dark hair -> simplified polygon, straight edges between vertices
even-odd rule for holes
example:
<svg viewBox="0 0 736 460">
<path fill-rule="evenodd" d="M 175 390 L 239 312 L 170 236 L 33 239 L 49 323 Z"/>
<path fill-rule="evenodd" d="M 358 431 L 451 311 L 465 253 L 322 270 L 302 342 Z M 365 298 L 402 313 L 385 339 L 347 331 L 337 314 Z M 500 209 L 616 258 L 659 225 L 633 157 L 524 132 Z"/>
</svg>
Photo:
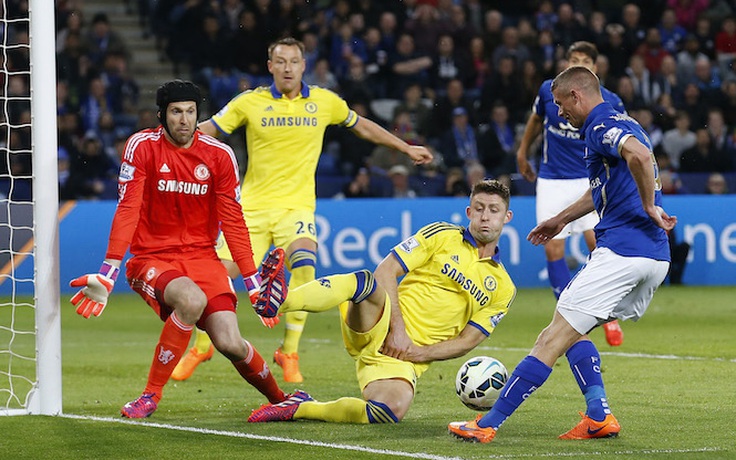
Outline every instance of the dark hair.
<svg viewBox="0 0 736 460">
<path fill-rule="evenodd" d="M 470 196 L 471 198 L 478 194 L 483 193 L 491 195 L 497 195 L 501 197 L 505 203 L 508 209 L 510 201 L 510 191 L 508 187 L 500 181 L 493 179 L 484 179 L 474 184 Z"/>
<path fill-rule="evenodd" d="M 566 57 L 568 60 L 573 52 L 582 53 L 586 55 L 591 58 L 595 63 L 599 53 L 596 47 L 593 43 L 585 41 L 578 41 L 571 44 L 566 53 Z"/>
<path fill-rule="evenodd" d="M 276 47 L 281 45 L 286 46 L 295 46 L 299 48 L 302 57 L 304 57 L 305 52 L 305 48 L 304 43 L 292 37 L 287 37 L 278 40 L 274 42 L 269 46 L 268 51 L 268 57 L 271 61 L 273 52 Z"/>
</svg>

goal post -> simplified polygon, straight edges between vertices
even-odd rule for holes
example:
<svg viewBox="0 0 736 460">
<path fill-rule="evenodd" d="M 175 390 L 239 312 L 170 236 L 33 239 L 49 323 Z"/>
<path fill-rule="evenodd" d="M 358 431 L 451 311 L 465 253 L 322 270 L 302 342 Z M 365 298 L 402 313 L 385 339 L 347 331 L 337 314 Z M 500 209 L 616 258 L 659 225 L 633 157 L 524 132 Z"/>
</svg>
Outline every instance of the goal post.
<svg viewBox="0 0 736 460">
<path fill-rule="evenodd" d="M 28 0 L 28 12 L 18 15 L 18 2 L 1 0 L 0 22 L 2 42 L 0 77 L 3 87 L 0 120 L 3 168 L 0 178 L 8 187 L 0 192 L 1 217 L 0 242 L 2 269 L 0 274 L 0 415 L 15 415 L 30 414 L 57 415 L 62 413 L 60 292 L 59 262 L 58 179 L 56 104 L 55 0 Z M 18 105 L 30 106 L 30 118 L 10 119 L 10 108 Z M 29 157 L 31 169 L 20 173 L 11 165 Z M 30 149 L 21 142 L 17 147 L 18 132 L 30 130 Z M 28 82 L 22 92 L 8 89 L 11 80 Z M 20 65 L 7 57 L 12 51 L 29 57 Z M 18 194 L 30 182 L 32 193 Z M 30 275 L 25 274 L 29 266 L 33 269 Z"/>
</svg>

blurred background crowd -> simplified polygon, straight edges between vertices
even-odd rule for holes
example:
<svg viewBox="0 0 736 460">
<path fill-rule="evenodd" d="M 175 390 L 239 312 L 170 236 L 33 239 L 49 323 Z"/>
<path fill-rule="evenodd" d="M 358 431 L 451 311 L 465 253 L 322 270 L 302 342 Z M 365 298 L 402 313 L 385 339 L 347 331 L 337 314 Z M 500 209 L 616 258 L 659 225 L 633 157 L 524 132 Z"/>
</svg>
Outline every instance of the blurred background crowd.
<svg viewBox="0 0 736 460">
<path fill-rule="evenodd" d="M 401 0 L 127 0 L 124 13 L 135 17 L 136 30 L 170 71 L 158 83 L 177 76 L 198 82 L 207 95 L 200 120 L 217 111 L 239 92 L 272 82 L 266 66 L 268 44 L 281 37 L 294 36 L 306 44 L 306 82 L 331 89 L 342 96 L 358 114 L 370 117 L 408 142 L 429 146 L 437 156 L 434 164 L 417 168 L 400 153 L 363 141 L 342 128 L 328 128 L 317 176 L 318 197 L 366 197 L 467 196 L 470 184 L 484 176 L 508 181 L 516 195 L 534 194 L 533 184 L 526 183 L 516 172 L 516 148 L 540 84 L 565 67 L 565 50 L 577 40 L 593 42 L 601 53 L 596 64 L 602 84 L 622 97 L 627 110 L 650 133 L 665 193 L 728 193 L 736 188 L 736 1 L 721 0 L 659 0 L 643 1 L 591 0 Z M 57 97 L 60 199 L 114 199 L 120 154 L 126 138 L 136 130 L 157 125 L 153 91 L 143 91 L 130 67 L 136 56 L 111 17 L 90 0 L 56 0 Z M 6 106 L 0 123 L 17 129 L 0 129 L 0 194 L 22 200 L 31 193 L 7 176 L 30 177 L 30 120 L 27 23 L 12 20 L 28 16 L 28 0 L 5 0 L 6 42 L 27 46 L 9 47 L 1 54 Z M 247 153 L 240 133 L 227 139 L 245 160 Z"/>
</svg>

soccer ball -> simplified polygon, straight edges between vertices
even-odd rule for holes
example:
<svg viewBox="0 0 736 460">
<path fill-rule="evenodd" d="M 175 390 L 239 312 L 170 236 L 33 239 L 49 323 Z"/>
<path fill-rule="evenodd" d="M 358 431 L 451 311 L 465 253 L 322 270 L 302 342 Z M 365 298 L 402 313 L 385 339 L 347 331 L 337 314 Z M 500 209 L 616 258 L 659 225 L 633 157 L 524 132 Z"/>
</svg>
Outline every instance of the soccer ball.
<svg viewBox="0 0 736 460">
<path fill-rule="evenodd" d="M 495 358 L 484 356 L 479 356 L 467 360 L 460 368 L 457 374 L 455 386 L 457 394 L 463 404 L 472 409 L 479 411 L 486 411 L 490 409 L 498 398 L 502 389 L 508 378 L 507 370 L 503 364 Z"/>
</svg>

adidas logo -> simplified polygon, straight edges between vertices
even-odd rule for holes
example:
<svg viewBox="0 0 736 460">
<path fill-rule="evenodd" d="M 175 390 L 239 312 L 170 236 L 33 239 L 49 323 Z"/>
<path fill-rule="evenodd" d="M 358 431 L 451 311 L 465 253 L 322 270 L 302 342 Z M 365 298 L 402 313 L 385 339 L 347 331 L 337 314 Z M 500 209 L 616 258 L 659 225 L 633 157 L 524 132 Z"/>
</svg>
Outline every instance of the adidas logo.
<svg viewBox="0 0 736 460">
<path fill-rule="evenodd" d="M 274 109 L 270 104 L 265 110 L 266 112 L 270 112 L 274 111 Z"/>
<path fill-rule="evenodd" d="M 167 164 L 165 162 L 160 169 L 159 172 L 163 173 L 167 173 L 171 172 Z"/>
<path fill-rule="evenodd" d="M 451 258 L 452 261 L 456 263 L 459 263 L 459 256 L 457 255 L 452 255 Z"/>
</svg>

